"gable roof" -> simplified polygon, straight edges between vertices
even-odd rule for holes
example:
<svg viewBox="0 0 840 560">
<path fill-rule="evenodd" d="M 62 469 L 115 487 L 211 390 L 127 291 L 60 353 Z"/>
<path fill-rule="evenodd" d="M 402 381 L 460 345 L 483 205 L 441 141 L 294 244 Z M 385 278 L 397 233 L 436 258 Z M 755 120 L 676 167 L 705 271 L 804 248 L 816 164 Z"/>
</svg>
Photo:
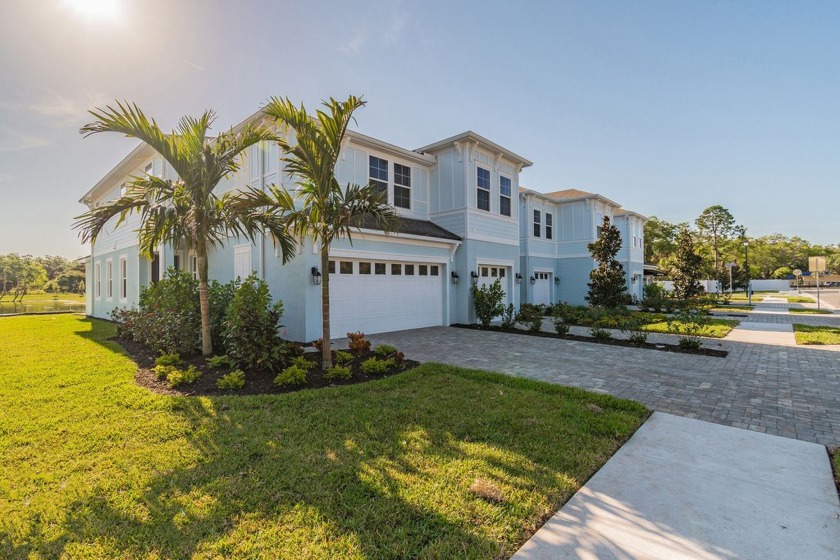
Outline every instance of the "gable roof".
<svg viewBox="0 0 840 560">
<path fill-rule="evenodd" d="M 401 217 L 399 223 L 399 228 L 393 233 L 436 238 L 454 241 L 462 241 L 461 237 L 430 221 Z M 361 220 L 359 224 L 360 228 L 371 230 L 382 231 L 381 228 L 377 227 L 374 220 L 367 214 Z"/>
<path fill-rule="evenodd" d="M 544 194 L 549 198 L 561 200 L 562 199 L 585 198 L 599 196 L 593 193 L 576 189 L 565 189 Z"/>
<path fill-rule="evenodd" d="M 472 131 L 467 131 L 459 134 L 414 150 L 421 153 L 433 153 L 438 152 L 455 144 L 468 141 L 476 142 L 482 147 L 494 153 L 501 154 L 510 161 L 523 167 L 528 167 L 534 163 Z"/>
</svg>

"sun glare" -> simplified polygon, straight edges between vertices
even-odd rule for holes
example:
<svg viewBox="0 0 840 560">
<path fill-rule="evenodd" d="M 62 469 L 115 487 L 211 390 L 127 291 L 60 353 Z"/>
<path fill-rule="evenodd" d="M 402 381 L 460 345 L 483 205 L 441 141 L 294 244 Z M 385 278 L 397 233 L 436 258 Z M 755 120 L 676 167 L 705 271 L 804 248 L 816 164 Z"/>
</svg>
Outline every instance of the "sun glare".
<svg viewBox="0 0 840 560">
<path fill-rule="evenodd" d="M 63 0 L 66 5 L 79 16 L 91 22 L 103 23 L 110 22 L 114 23 L 122 19 L 125 0 Z"/>
</svg>

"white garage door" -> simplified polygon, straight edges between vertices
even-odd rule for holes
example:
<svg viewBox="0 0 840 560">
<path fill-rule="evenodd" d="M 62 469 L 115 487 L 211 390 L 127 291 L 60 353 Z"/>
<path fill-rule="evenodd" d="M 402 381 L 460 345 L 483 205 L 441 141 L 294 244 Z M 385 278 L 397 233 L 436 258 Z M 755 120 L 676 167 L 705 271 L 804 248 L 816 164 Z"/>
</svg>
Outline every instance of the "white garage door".
<svg viewBox="0 0 840 560">
<path fill-rule="evenodd" d="M 358 331 L 368 334 L 443 325 L 443 272 L 439 265 L 426 263 L 339 259 L 330 260 L 331 332 L 334 339 L 344 337 L 346 333 Z"/>
<path fill-rule="evenodd" d="M 534 299 L 533 303 L 549 305 L 551 304 L 551 274 L 546 272 L 534 272 L 535 283 L 533 289 Z"/>
<path fill-rule="evenodd" d="M 479 279 L 478 283 L 480 286 L 491 285 L 497 280 L 499 280 L 502 288 L 505 293 L 505 297 L 503 302 L 506 306 L 509 302 L 509 298 L 507 292 L 507 268 L 505 267 L 483 265 L 479 265 Z"/>
</svg>

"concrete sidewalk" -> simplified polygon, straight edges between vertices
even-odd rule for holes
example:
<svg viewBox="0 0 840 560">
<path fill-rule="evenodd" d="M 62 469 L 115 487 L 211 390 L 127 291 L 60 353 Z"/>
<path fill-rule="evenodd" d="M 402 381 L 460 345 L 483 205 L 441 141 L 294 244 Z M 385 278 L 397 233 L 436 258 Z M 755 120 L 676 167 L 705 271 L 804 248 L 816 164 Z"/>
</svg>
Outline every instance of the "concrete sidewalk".
<svg viewBox="0 0 840 560">
<path fill-rule="evenodd" d="M 840 506 L 825 448 L 820 445 L 656 412 L 598 473 L 513 556 L 514 560 L 643 558 L 658 559 L 716 559 L 720 558 L 837 560 L 840 556 Z"/>
</svg>

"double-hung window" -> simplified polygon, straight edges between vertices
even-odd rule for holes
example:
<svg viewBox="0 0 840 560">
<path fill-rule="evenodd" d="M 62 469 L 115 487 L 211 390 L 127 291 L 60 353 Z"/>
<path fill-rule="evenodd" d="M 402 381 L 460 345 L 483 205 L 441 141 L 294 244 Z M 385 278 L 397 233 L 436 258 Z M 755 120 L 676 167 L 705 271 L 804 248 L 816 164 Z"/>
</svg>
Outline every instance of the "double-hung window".
<svg viewBox="0 0 840 560">
<path fill-rule="evenodd" d="M 541 237 L 541 214 L 539 210 L 533 210 L 533 233 L 534 237 Z"/>
<path fill-rule="evenodd" d="M 119 285 L 119 296 L 120 300 L 127 300 L 127 257 L 121 257 L 119 263 L 119 278 L 120 276 Z"/>
<path fill-rule="evenodd" d="M 369 158 L 369 183 L 379 192 L 385 193 L 387 197 L 388 187 L 388 161 L 384 159 L 371 155 Z"/>
<path fill-rule="evenodd" d="M 102 281 L 102 277 L 101 262 L 96 262 L 94 269 L 94 290 L 95 298 L 100 299 L 102 292 L 101 287 Z"/>
<path fill-rule="evenodd" d="M 481 167 L 477 167 L 477 208 L 481 210 L 490 211 L 490 171 Z"/>
<path fill-rule="evenodd" d="M 500 205 L 499 214 L 506 216 L 511 216 L 511 179 L 504 176 L 500 176 Z"/>
<path fill-rule="evenodd" d="M 545 213 L 545 238 L 551 241 L 553 233 L 553 215 L 550 213 Z"/>
<path fill-rule="evenodd" d="M 410 201 L 411 197 L 411 168 L 394 162 L 394 206 L 407 209 L 411 207 Z"/>
<path fill-rule="evenodd" d="M 110 259 L 106 261 L 106 272 L 105 276 L 106 290 L 106 299 L 110 301 L 113 297 L 113 263 Z"/>
</svg>

